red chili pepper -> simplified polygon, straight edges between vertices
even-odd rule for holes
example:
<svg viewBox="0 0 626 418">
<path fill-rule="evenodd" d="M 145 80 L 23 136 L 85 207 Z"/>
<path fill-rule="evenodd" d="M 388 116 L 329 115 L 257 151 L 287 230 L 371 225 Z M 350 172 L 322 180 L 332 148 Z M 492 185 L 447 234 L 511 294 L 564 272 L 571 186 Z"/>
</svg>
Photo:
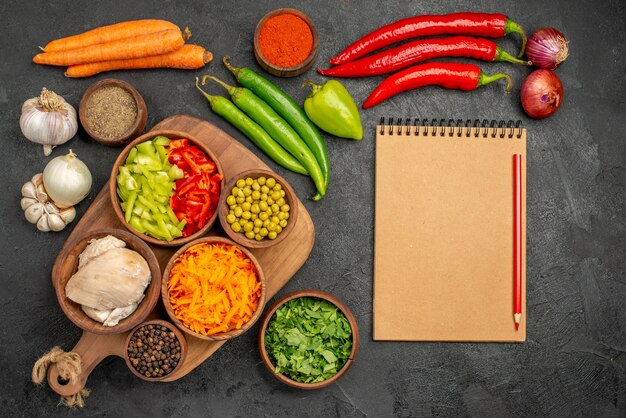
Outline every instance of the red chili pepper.
<svg viewBox="0 0 626 418">
<path fill-rule="evenodd" d="M 318 69 L 319 73 L 327 76 L 340 77 L 362 77 L 378 75 L 392 72 L 418 62 L 440 57 L 464 57 L 477 59 L 489 62 L 496 61 L 505 61 L 519 64 L 530 65 L 529 62 L 517 59 L 496 45 L 493 41 L 482 38 L 465 37 L 459 36 L 445 38 L 416 40 L 382 52 L 353 61 L 326 69 Z"/>
<path fill-rule="evenodd" d="M 405 91 L 429 85 L 437 85 L 449 89 L 456 89 L 468 91 L 502 78 L 507 79 L 506 92 L 510 91 L 512 81 L 509 75 L 502 73 L 497 73 L 493 75 L 487 75 L 482 72 L 479 67 L 473 64 L 449 63 L 432 62 L 418 65 L 403 70 L 388 77 L 373 91 L 363 104 L 364 109 L 372 107 L 391 97 Z"/>
<path fill-rule="evenodd" d="M 456 35 L 465 35 L 495 38 L 503 37 L 510 33 L 518 33 L 522 38 L 522 45 L 518 58 L 523 55 L 526 42 L 526 36 L 524 30 L 519 25 L 502 14 L 495 14 L 466 12 L 441 15 L 424 15 L 406 18 L 384 26 L 364 36 L 349 46 L 338 55 L 330 60 L 330 64 L 340 64 L 352 61 L 373 51 L 403 40 L 415 37 L 441 35 L 447 34 Z"/>
</svg>

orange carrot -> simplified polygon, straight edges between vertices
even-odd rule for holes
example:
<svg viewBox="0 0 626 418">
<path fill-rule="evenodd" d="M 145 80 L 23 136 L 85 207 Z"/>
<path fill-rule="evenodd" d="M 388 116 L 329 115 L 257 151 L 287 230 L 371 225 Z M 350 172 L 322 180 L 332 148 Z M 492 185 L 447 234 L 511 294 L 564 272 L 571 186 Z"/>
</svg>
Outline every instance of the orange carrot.
<svg viewBox="0 0 626 418">
<path fill-rule="evenodd" d="M 55 52 L 84 47 L 101 43 L 105 43 L 150 33 L 154 33 L 166 30 L 174 30 L 179 29 L 176 25 L 168 21 L 153 19 L 145 19 L 141 20 L 127 21 L 96 28 L 83 33 L 51 41 L 43 49 L 44 52 Z"/>
<path fill-rule="evenodd" d="M 65 51 L 40 53 L 36 55 L 33 60 L 36 64 L 59 65 L 64 66 L 81 64 L 94 62 L 136 58 L 165 54 L 180 48 L 184 45 L 184 41 L 183 36 L 180 30 L 167 30 L 155 33 L 142 35 L 124 39 Z"/>
<path fill-rule="evenodd" d="M 168 283 L 168 299 L 176 316 L 187 328 L 204 335 L 212 335 L 240 328 L 251 319 L 258 307 L 261 291 L 261 286 L 253 263 L 238 247 L 231 245 L 202 243 L 191 247 L 179 257 L 170 272 Z"/>
<path fill-rule="evenodd" d="M 213 59 L 212 53 L 199 45 L 187 44 L 177 50 L 166 54 L 140 58 L 108 61 L 75 65 L 69 66 L 64 75 L 73 78 L 87 77 L 107 71 L 127 69 L 165 68 L 188 69 L 198 69 L 202 67 Z"/>
</svg>

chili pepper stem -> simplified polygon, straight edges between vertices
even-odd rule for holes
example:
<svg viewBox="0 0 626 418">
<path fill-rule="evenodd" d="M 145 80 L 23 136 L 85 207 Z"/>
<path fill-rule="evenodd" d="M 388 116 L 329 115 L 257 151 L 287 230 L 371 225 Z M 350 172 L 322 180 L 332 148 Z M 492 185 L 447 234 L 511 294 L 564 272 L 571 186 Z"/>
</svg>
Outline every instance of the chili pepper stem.
<svg viewBox="0 0 626 418">
<path fill-rule="evenodd" d="M 481 71 L 479 76 L 479 80 L 477 86 L 480 87 L 493 82 L 500 79 L 506 79 L 507 81 L 505 88 L 505 90 L 507 93 L 511 91 L 512 85 L 512 78 L 508 74 L 504 73 L 496 73 L 492 75 L 487 75 Z"/>
<path fill-rule="evenodd" d="M 228 70 L 237 78 L 238 77 L 241 70 L 240 68 L 233 67 L 230 63 L 230 57 L 228 56 L 224 56 L 223 59 L 223 63 Z"/>
<path fill-rule="evenodd" d="M 511 19 L 507 18 L 505 22 L 505 34 L 514 33 L 518 33 L 522 39 L 522 43 L 520 51 L 517 57 L 521 58 L 524 54 L 527 41 L 527 36 L 523 28 L 517 23 Z"/>
<path fill-rule="evenodd" d="M 209 103 L 212 107 L 215 101 L 215 96 L 212 96 L 207 93 L 203 90 L 202 89 L 199 84 L 199 79 L 200 78 L 196 77 L 196 87 L 203 95 L 209 102 Z"/>
<path fill-rule="evenodd" d="M 306 87 L 307 85 L 311 86 L 312 90 L 309 94 L 308 98 L 314 95 L 320 91 L 323 87 L 322 85 L 316 84 L 310 81 L 306 81 L 302 83 L 301 87 Z"/>
<path fill-rule="evenodd" d="M 496 53 L 493 60 L 494 61 L 510 62 L 511 63 L 525 65 L 529 66 L 533 64 L 529 61 L 522 60 L 514 57 L 500 47 L 496 47 Z"/>
<path fill-rule="evenodd" d="M 216 77 L 209 75 L 204 75 L 202 79 L 202 85 L 205 85 L 206 79 L 210 79 L 217 83 L 226 89 L 230 95 L 235 94 L 236 87 L 227 84 Z"/>
</svg>

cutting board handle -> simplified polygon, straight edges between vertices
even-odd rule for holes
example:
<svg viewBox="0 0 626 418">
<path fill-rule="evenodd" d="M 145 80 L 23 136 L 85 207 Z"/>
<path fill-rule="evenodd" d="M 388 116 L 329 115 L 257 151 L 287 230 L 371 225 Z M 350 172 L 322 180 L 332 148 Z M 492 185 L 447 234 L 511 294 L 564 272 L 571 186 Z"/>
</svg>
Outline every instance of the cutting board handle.
<svg viewBox="0 0 626 418">
<path fill-rule="evenodd" d="M 56 393 L 62 396 L 70 396 L 79 392 L 84 387 L 91 372 L 103 359 L 109 356 L 114 355 L 124 358 L 125 354 L 125 343 L 128 336 L 128 332 L 119 334 L 107 335 L 101 335 L 90 333 L 85 331 L 75 346 L 71 351 L 80 355 L 82 362 L 81 372 L 75 380 L 66 383 L 62 383 L 59 378 L 59 371 L 55 363 L 48 368 L 47 376 L 48 384 Z"/>
</svg>

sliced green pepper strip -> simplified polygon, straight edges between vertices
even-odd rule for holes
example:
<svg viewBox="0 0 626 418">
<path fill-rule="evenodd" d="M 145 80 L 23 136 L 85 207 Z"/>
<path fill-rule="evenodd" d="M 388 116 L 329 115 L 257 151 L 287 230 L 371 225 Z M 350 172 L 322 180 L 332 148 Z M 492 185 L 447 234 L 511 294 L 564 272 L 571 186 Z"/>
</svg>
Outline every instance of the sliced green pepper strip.
<svg viewBox="0 0 626 418">
<path fill-rule="evenodd" d="M 125 203 L 126 203 L 125 212 L 125 218 L 126 222 L 130 222 L 131 217 L 133 212 L 133 208 L 137 197 L 137 192 L 138 191 L 134 190 L 130 192 L 128 199 Z"/>
</svg>

